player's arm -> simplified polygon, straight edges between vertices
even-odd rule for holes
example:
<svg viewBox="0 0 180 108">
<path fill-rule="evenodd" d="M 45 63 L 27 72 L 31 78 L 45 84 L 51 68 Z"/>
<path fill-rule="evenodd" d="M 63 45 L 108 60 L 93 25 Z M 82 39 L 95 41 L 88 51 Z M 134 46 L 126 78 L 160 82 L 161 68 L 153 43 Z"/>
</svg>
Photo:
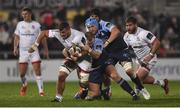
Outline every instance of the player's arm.
<svg viewBox="0 0 180 108">
<path fill-rule="evenodd" d="M 157 50 L 160 48 L 160 42 L 156 37 L 155 39 L 151 45 L 153 45 L 151 47 L 150 54 L 152 55 L 156 54 Z"/>
<path fill-rule="evenodd" d="M 48 37 L 49 31 L 50 30 L 43 30 L 45 31 L 41 31 L 35 42 L 28 51 L 30 53 L 34 52 L 38 47 L 42 40 L 46 37 Z"/>
<path fill-rule="evenodd" d="M 67 48 L 64 48 L 62 52 L 65 58 L 69 58 L 70 56 L 68 52 Z"/>
<path fill-rule="evenodd" d="M 146 42 L 150 44 L 151 48 L 150 46 L 151 49 L 148 55 L 145 56 L 143 61 L 147 63 L 148 62 L 153 58 L 160 46 L 160 42 L 152 33 L 148 33 L 145 39 Z"/>
<path fill-rule="evenodd" d="M 89 49 L 88 53 L 90 53 L 88 54 L 92 56 L 91 57 L 95 58 L 93 59 L 98 59 L 100 57 L 101 53 L 97 51 L 95 51 L 91 49 Z"/>
<path fill-rule="evenodd" d="M 20 39 L 18 35 L 14 34 L 14 42 L 13 53 L 16 57 L 18 55 L 18 51 L 19 41 Z"/>
<path fill-rule="evenodd" d="M 113 26 L 112 30 L 111 28 L 111 33 L 109 38 L 107 40 L 104 45 L 104 47 L 106 47 L 119 36 L 120 32 L 120 30 L 115 26 Z"/>
<path fill-rule="evenodd" d="M 100 51 L 94 50 L 87 44 L 83 47 L 81 48 L 92 57 L 95 59 L 98 59 L 100 57 L 101 53 Z"/>
<path fill-rule="evenodd" d="M 44 38 L 43 37 L 42 44 L 44 48 L 44 55 L 48 60 L 49 58 L 49 52 L 48 47 L 47 40 L 48 39 Z"/>
</svg>

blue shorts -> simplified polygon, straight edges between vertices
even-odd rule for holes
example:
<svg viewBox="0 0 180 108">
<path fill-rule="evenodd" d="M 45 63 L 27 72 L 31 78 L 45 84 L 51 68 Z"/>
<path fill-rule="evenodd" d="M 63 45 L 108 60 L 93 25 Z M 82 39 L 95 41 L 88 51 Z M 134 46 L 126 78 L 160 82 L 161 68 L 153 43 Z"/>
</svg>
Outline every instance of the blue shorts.
<svg viewBox="0 0 180 108">
<path fill-rule="evenodd" d="M 125 51 L 127 50 L 124 50 L 117 53 L 112 53 L 107 56 L 106 54 L 106 58 L 102 58 L 104 59 L 102 64 L 96 69 L 91 71 L 90 74 L 89 78 L 89 82 L 101 84 L 103 81 L 106 68 L 108 65 L 114 65 L 114 66 L 118 63 L 116 62 L 121 62 L 125 61 L 132 62 L 131 56 L 130 55 L 128 51 L 129 50 Z"/>
<path fill-rule="evenodd" d="M 127 49 L 114 53 L 109 53 L 109 56 L 105 63 L 106 64 L 113 64 L 114 66 L 118 63 L 116 62 L 122 62 L 127 61 L 128 62 L 132 62 L 132 59 L 128 49 Z"/>
<path fill-rule="evenodd" d="M 89 77 L 89 82 L 93 83 L 102 84 L 104 77 L 105 67 L 103 66 L 101 66 L 96 69 L 91 71 Z"/>
</svg>

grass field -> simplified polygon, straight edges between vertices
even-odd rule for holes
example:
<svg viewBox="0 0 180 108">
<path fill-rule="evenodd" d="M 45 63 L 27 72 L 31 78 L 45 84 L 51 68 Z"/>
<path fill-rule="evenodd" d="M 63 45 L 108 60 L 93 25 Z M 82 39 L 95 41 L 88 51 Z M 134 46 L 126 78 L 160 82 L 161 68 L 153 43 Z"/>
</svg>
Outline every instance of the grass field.
<svg viewBox="0 0 180 108">
<path fill-rule="evenodd" d="M 78 83 L 76 82 L 68 82 L 65 89 L 64 98 L 62 103 L 55 103 L 49 102 L 54 98 L 55 90 L 55 82 L 46 82 L 44 83 L 45 87 L 46 96 L 42 97 L 39 97 L 37 91 L 36 83 L 29 83 L 28 88 L 27 95 L 24 97 L 20 97 L 18 93 L 19 93 L 19 91 L 20 83 L 0 83 L 0 107 L 47 107 L 45 106 L 52 107 L 56 107 L 61 106 L 66 107 L 85 107 L 83 106 L 90 107 L 112 107 L 117 106 L 115 107 L 122 106 L 130 106 L 132 107 L 137 106 L 135 107 L 142 106 L 140 107 L 151 106 L 179 106 L 180 108 L 180 81 L 171 81 L 170 84 L 170 94 L 166 96 L 165 94 L 164 96 L 164 91 L 159 87 L 158 86 L 146 85 L 146 87 L 149 91 L 151 94 L 151 99 L 147 101 L 142 98 L 141 96 L 141 100 L 137 101 L 132 101 L 130 96 L 119 87 L 118 85 L 114 84 L 112 85 L 112 89 L 113 93 L 112 98 L 110 101 L 99 100 L 93 101 L 77 100 L 73 99 L 73 96 L 78 89 Z"/>
</svg>

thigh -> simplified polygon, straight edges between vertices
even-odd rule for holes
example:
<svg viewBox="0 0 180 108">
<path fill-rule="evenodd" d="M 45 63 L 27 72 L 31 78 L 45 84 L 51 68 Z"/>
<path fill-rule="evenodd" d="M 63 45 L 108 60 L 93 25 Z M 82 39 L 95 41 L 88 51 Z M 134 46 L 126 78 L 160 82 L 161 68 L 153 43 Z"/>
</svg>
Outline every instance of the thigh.
<svg viewBox="0 0 180 108">
<path fill-rule="evenodd" d="M 82 70 L 86 72 L 87 72 L 91 69 L 92 65 L 92 63 L 86 60 L 82 60 L 81 62 L 77 63 L 78 67 Z"/>
<path fill-rule="evenodd" d="M 30 57 L 32 63 L 36 63 L 39 62 L 37 63 L 41 62 L 40 55 L 39 56 L 39 51 L 37 50 L 30 54 L 31 55 L 31 59 Z"/>
<path fill-rule="evenodd" d="M 76 62 L 73 61 L 69 59 L 65 59 L 64 63 L 59 67 L 59 72 L 63 72 L 69 75 L 73 70 L 77 69 L 77 65 Z"/>
<path fill-rule="evenodd" d="M 28 52 L 28 51 L 20 49 L 19 53 L 20 51 L 19 56 L 19 62 L 20 64 L 27 63 L 28 63 L 29 59 L 29 55 L 30 56 Z"/>
<path fill-rule="evenodd" d="M 104 75 L 103 71 L 104 73 L 104 68 L 102 67 L 100 67 L 94 70 L 90 71 L 89 80 L 89 82 L 93 83 L 102 84 L 103 78 L 103 73 Z"/>
</svg>

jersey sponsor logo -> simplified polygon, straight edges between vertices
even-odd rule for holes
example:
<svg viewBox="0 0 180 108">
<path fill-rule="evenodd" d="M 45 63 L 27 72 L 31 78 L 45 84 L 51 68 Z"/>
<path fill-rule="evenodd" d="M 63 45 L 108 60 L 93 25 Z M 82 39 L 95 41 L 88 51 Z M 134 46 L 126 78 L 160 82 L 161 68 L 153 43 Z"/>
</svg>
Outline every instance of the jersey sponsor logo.
<svg viewBox="0 0 180 108">
<path fill-rule="evenodd" d="M 81 41 L 85 46 L 86 40 L 84 37 L 82 37 Z"/>
<path fill-rule="evenodd" d="M 35 27 L 36 26 L 32 25 L 32 29 L 35 29 Z"/>
<path fill-rule="evenodd" d="M 22 29 L 25 29 L 25 26 L 21 26 Z"/>
<path fill-rule="evenodd" d="M 146 37 L 147 37 L 147 39 L 151 40 L 153 37 L 154 36 L 150 33 L 148 33 Z"/>
<path fill-rule="evenodd" d="M 110 28 L 113 24 L 109 23 L 108 24 L 107 22 L 106 27 Z"/>
</svg>

